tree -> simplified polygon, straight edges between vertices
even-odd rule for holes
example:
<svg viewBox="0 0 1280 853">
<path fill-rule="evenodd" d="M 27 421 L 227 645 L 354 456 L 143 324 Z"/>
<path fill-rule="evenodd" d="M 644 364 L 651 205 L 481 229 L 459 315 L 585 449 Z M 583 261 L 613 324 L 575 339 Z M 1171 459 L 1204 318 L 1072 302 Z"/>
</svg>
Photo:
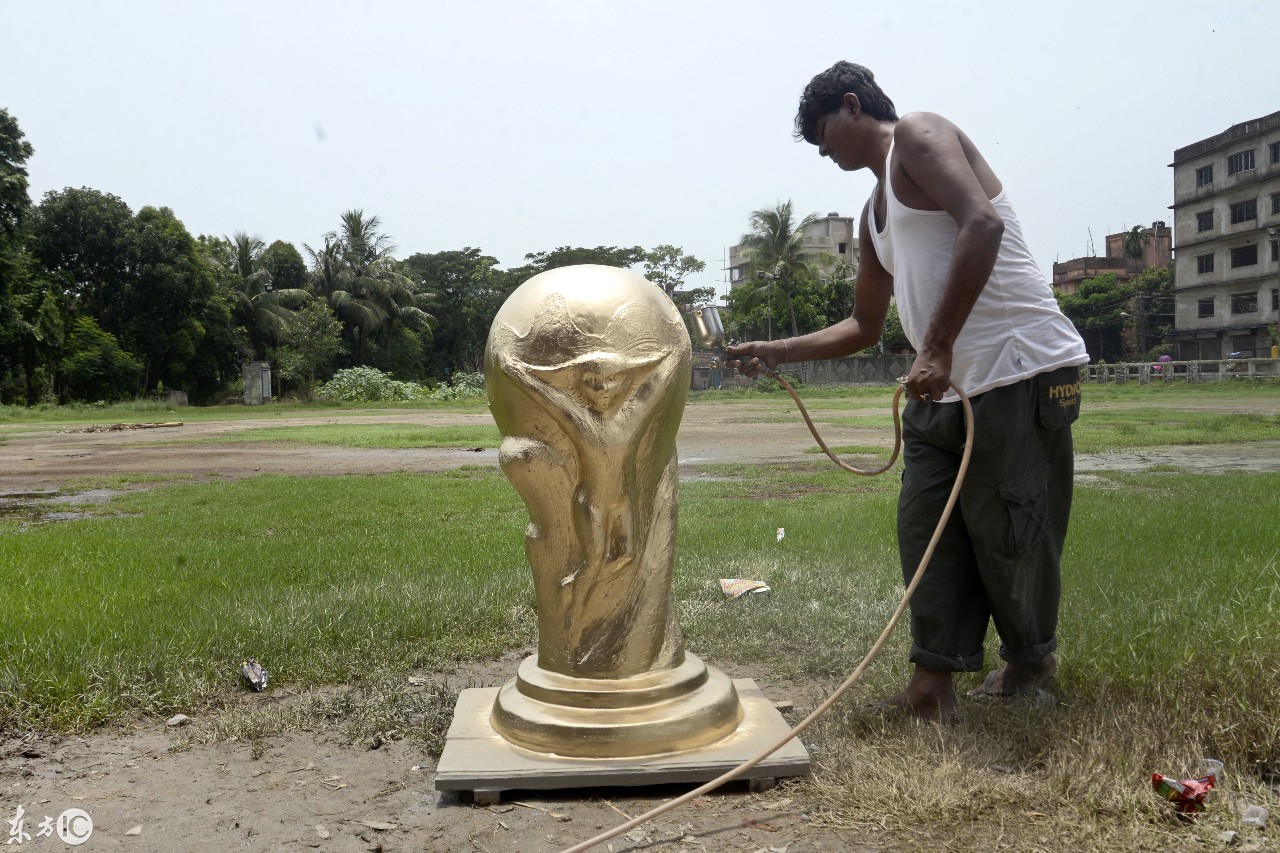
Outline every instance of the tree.
<svg viewBox="0 0 1280 853">
<path fill-rule="evenodd" d="M 342 325 L 323 301 L 313 300 L 295 314 L 289 323 L 286 344 L 279 349 L 278 360 L 281 373 L 285 379 L 302 382 L 304 394 L 309 398 L 318 376 L 326 375 L 342 350 L 341 332 Z"/>
<path fill-rule="evenodd" d="M 268 272 L 275 290 L 304 290 L 307 283 L 307 268 L 301 255 L 291 243 L 277 240 L 260 253 L 259 262 Z"/>
<path fill-rule="evenodd" d="M 406 326 L 429 335 L 437 320 L 426 310 L 431 301 L 431 294 L 423 291 L 409 279 L 397 271 L 390 238 L 380 232 L 380 219 L 376 216 L 365 216 L 361 210 L 349 210 L 342 214 L 340 231 L 326 235 L 324 249 L 319 253 L 305 246 L 313 261 L 312 290 L 326 298 L 334 312 L 343 322 L 350 334 L 357 363 L 365 364 L 368 340 L 381 338 L 389 354 L 398 327 Z"/>
<path fill-rule="evenodd" d="M 1172 354 L 1173 348 L 1169 341 L 1175 327 L 1175 297 L 1174 264 L 1170 262 L 1160 266 L 1148 268 L 1134 277 L 1130 283 L 1134 291 L 1135 341 L 1136 354 L 1148 359 L 1153 359 L 1166 352 Z"/>
<path fill-rule="evenodd" d="M 630 268 L 645 259 L 645 250 L 639 246 L 624 248 L 600 246 L 593 248 L 572 247 L 564 246 L 548 252 L 538 252 L 526 254 L 527 266 L 518 269 L 525 273 L 525 278 L 553 269 L 567 266 L 583 264 L 595 264 L 626 268 Z"/>
<path fill-rule="evenodd" d="M 310 293 L 302 288 L 283 288 L 277 285 L 270 269 L 264 261 L 263 241 L 244 232 L 237 232 L 227 241 L 234 285 L 234 317 L 244 328 L 248 338 L 250 359 L 264 356 L 271 347 L 279 347 L 287 325 L 294 313 L 310 300 Z M 219 252 L 218 255 L 226 256 L 227 252 Z"/>
<path fill-rule="evenodd" d="M 827 325 L 832 325 L 846 319 L 852 315 L 855 304 L 856 286 L 856 265 L 845 261 L 839 261 L 833 270 L 831 276 L 825 283 L 825 290 L 827 295 L 826 312 Z"/>
<path fill-rule="evenodd" d="M 115 337 L 99 328 L 91 317 L 81 316 L 75 319 L 67 339 L 66 352 L 62 359 L 60 368 L 64 378 L 66 398 L 80 400 L 115 400 L 131 396 L 142 372 L 142 365 L 132 356 L 121 349 Z"/>
<path fill-rule="evenodd" d="M 169 208 L 143 207 L 135 217 L 129 249 L 129 278 L 121 300 L 125 318 L 113 328 L 103 327 L 117 336 L 125 348 L 143 363 L 143 392 L 151 392 L 161 381 L 166 388 L 186 390 L 195 401 L 208 400 L 239 371 L 238 342 L 227 295 L 217 292 L 215 278 L 194 239 Z"/>
<path fill-rule="evenodd" d="M 477 248 L 468 248 L 431 254 L 417 253 L 401 262 L 400 271 L 423 289 L 436 294 L 432 310 L 439 323 L 433 335 L 428 367 L 433 375 L 442 378 L 454 371 L 475 372 L 482 370 L 484 350 L 492 320 L 509 291 L 510 280 L 496 269 L 498 261 Z"/>
<path fill-rule="evenodd" d="M 664 244 L 656 247 L 644 255 L 644 274 L 647 280 L 663 289 L 667 296 L 674 299 L 676 291 L 680 289 L 686 279 L 690 275 L 704 271 L 705 263 L 691 255 L 684 254 L 681 247 Z"/>
<path fill-rule="evenodd" d="M 1124 239 L 1124 251 L 1127 257 L 1139 261 L 1143 259 L 1146 250 L 1153 237 L 1139 225 L 1136 225 L 1126 233 Z"/>
<path fill-rule="evenodd" d="M 785 299 L 791 322 L 793 336 L 799 335 L 799 331 L 794 302 L 795 293 L 802 284 L 815 278 L 813 264 L 819 256 L 804 249 L 805 230 L 820 218 L 813 212 L 796 222 L 791 200 L 772 208 L 764 208 L 754 211 L 750 216 L 751 231 L 743 235 L 740 242 L 749 257 L 752 280 L 757 283 L 751 292 L 754 299 L 765 298 L 776 286 Z"/>
<path fill-rule="evenodd" d="M 29 249 L 50 274 L 73 312 L 87 312 L 104 329 L 112 332 L 130 319 L 123 315 L 123 295 L 135 271 L 131 265 L 130 248 L 133 237 L 133 214 L 126 203 L 114 195 L 83 187 L 47 193 L 31 214 Z"/>
<path fill-rule="evenodd" d="M 16 236 L 30 207 L 28 174 L 25 164 L 34 152 L 33 146 L 25 138 L 16 120 L 6 109 L 0 108 L 0 235 L 10 238 Z"/>
<path fill-rule="evenodd" d="M 1124 334 L 1130 303 L 1135 291 L 1132 284 L 1120 284 L 1115 273 L 1105 273 L 1082 281 L 1076 293 L 1068 295 L 1058 294 L 1057 298 L 1064 313 L 1076 327 L 1084 340 L 1092 361 L 1122 361 L 1126 351 Z"/>
<path fill-rule="evenodd" d="M 30 287 L 20 287 L 19 283 L 29 281 L 32 270 L 20 233 L 31 206 L 28 191 L 28 174 L 25 165 L 35 150 L 25 138 L 16 119 L 6 110 L 0 107 L 0 401 L 7 402 L 30 393 L 30 375 L 25 371 L 20 383 L 17 374 L 24 367 L 18 356 L 23 344 L 29 341 L 32 328 L 21 308 L 33 308 L 33 300 L 25 297 L 21 307 L 17 301 Z"/>
</svg>

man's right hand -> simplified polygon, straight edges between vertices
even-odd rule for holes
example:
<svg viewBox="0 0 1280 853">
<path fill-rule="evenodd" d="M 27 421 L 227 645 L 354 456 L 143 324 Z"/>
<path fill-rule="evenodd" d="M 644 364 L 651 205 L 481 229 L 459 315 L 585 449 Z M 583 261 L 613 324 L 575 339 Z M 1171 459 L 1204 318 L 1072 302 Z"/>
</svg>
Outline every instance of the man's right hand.
<svg viewBox="0 0 1280 853">
<path fill-rule="evenodd" d="M 755 378 L 767 369 L 772 369 L 781 364 L 786 351 L 785 347 L 781 341 L 752 341 L 726 347 L 726 353 L 729 357 L 728 366 L 735 367 L 746 377 Z"/>
</svg>

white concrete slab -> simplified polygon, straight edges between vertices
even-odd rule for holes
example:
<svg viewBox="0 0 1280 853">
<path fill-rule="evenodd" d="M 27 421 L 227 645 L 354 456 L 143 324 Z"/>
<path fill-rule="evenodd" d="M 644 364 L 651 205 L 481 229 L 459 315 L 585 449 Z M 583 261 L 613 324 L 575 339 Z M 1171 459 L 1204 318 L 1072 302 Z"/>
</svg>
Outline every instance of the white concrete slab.
<svg viewBox="0 0 1280 853">
<path fill-rule="evenodd" d="M 490 715 L 499 688 L 470 688 L 461 692 L 434 779 L 437 791 L 471 791 L 490 803 L 504 790 L 547 790 L 602 786 L 631 786 L 676 783 L 698 783 L 711 780 L 759 753 L 792 728 L 751 679 L 735 679 L 734 684 L 744 708 L 744 720 L 733 734 L 702 749 L 670 754 L 619 759 L 605 758 L 570 758 L 535 752 L 511 744 L 491 728 Z M 809 775 L 811 766 L 808 752 L 800 741 L 794 738 L 760 764 L 743 774 L 741 779 L 760 779 Z"/>
</svg>

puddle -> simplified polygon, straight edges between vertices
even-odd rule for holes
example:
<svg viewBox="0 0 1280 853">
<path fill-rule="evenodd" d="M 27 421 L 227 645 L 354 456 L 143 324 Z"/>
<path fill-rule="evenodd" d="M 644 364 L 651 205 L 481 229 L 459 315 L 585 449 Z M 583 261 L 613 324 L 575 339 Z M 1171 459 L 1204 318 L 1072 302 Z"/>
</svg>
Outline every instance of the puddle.
<svg viewBox="0 0 1280 853">
<path fill-rule="evenodd" d="M 59 509 L 55 507 L 70 505 L 80 506 L 84 505 L 101 506 L 125 492 L 120 490 L 102 489 L 92 489 L 80 492 L 39 491 L 29 492 L 14 492 L 0 494 L 0 518 L 14 518 L 27 525 L 58 521 L 65 521 L 96 517 L 101 517 L 101 513 L 89 510 Z"/>
</svg>

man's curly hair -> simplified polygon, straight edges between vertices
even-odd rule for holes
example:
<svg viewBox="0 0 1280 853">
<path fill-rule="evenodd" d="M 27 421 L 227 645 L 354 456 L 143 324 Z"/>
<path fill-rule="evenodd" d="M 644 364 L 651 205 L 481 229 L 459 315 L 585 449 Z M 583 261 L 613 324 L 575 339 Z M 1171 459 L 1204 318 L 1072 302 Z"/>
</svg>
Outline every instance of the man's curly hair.
<svg viewBox="0 0 1280 853">
<path fill-rule="evenodd" d="M 815 76 L 806 87 L 801 98 L 795 121 L 795 135 L 812 144 L 817 144 L 815 133 L 816 125 L 821 117 L 840 110 L 845 93 L 852 93 L 858 96 L 863 112 L 876 119 L 891 121 L 899 120 L 894 105 L 876 83 L 872 72 L 866 67 L 845 61 L 840 61 L 825 71 Z"/>
</svg>

